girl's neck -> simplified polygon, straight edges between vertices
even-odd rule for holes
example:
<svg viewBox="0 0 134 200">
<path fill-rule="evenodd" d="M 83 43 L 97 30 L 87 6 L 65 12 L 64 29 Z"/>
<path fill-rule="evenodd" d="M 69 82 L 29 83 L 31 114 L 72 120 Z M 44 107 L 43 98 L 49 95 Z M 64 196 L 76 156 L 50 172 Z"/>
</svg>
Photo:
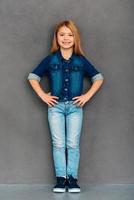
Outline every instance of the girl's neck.
<svg viewBox="0 0 134 200">
<path fill-rule="evenodd" d="M 73 52 L 73 48 L 66 49 L 60 48 L 61 53 L 62 55 L 65 59 L 69 59 L 71 56 Z"/>
</svg>

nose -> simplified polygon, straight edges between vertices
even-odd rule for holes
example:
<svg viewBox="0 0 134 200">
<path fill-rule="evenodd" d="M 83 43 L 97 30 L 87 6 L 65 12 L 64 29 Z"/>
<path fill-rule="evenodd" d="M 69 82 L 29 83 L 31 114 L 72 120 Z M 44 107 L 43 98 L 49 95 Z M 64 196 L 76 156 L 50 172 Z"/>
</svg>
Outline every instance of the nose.
<svg viewBox="0 0 134 200">
<path fill-rule="evenodd" d="M 64 35 L 64 40 L 68 40 L 68 35 Z"/>
</svg>

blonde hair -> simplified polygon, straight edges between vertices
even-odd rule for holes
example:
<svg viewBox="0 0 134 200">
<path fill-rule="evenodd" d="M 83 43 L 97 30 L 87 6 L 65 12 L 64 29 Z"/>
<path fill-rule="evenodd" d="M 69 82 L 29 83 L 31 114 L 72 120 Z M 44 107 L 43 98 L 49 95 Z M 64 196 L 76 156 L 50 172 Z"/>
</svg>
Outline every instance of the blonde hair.
<svg viewBox="0 0 134 200">
<path fill-rule="evenodd" d="M 66 20 L 61 22 L 57 25 L 56 25 L 54 33 L 54 36 L 52 41 L 52 45 L 50 51 L 52 53 L 56 52 L 60 47 L 59 46 L 57 39 L 57 34 L 60 28 L 64 26 L 65 26 L 71 30 L 74 35 L 74 44 L 73 49 L 74 53 L 80 55 L 84 55 L 84 53 L 81 47 L 80 33 L 74 22 L 71 20 Z"/>
</svg>

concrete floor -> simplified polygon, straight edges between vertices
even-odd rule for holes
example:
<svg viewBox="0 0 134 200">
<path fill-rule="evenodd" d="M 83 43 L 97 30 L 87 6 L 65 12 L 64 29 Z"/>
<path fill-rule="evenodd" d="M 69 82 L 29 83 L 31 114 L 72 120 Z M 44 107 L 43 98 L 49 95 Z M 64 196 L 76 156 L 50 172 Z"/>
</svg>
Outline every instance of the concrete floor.
<svg viewBox="0 0 134 200">
<path fill-rule="evenodd" d="M 97 184 L 85 185 L 81 185 L 81 193 L 67 193 L 69 192 L 61 193 L 55 193 L 52 191 L 53 185 L 45 185 L 37 184 L 32 185 L 20 184 L 14 184 L 10 185 L 4 184 L 0 184 L 0 200 L 51 200 L 60 200 L 64 199 L 64 200 L 68 199 L 69 200 L 134 200 L 134 184 Z"/>
</svg>

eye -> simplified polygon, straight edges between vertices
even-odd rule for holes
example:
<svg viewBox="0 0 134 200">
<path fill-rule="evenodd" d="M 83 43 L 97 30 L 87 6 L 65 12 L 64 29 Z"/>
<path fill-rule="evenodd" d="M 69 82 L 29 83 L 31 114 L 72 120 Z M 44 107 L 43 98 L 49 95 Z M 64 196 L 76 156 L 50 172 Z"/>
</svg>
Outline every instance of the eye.
<svg viewBox="0 0 134 200">
<path fill-rule="evenodd" d="M 61 33 L 58 35 L 63 36 L 66 34 Z M 73 36 L 75 35 L 72 34 L 67 34 L 72 37 Z"/>
<path fill-rule="evenodd" d="M 58 34 L 61 36 L 64 36 L 64 34 L 62 33 Z"/>
</svg>

